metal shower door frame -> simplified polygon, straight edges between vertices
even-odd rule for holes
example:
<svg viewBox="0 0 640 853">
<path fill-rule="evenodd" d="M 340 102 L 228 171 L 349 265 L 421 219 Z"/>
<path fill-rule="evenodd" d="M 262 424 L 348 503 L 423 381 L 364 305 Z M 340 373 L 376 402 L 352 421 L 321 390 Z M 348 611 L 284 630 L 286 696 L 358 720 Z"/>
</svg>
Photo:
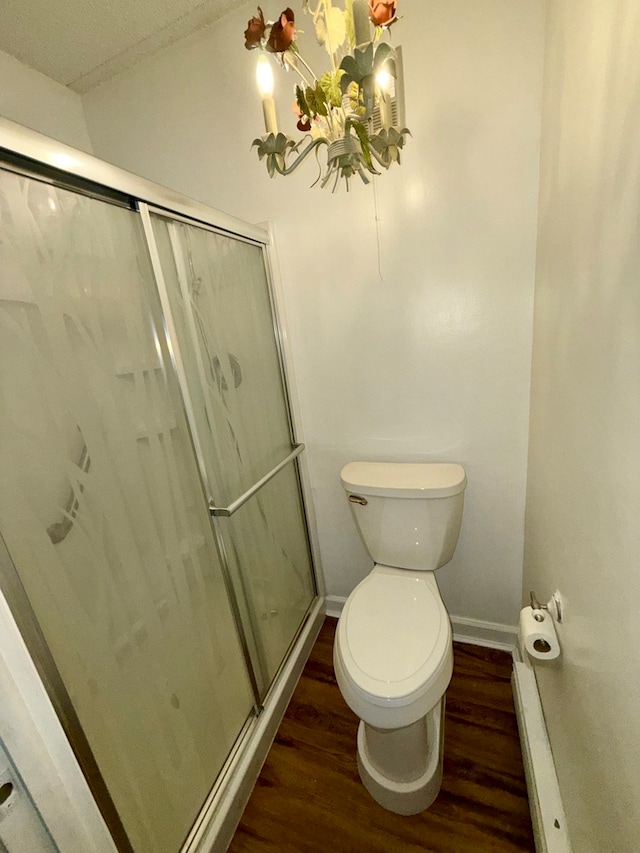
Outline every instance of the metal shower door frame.
<svg viewBox="0 0 640 853">
<path fill-rule="evenodd" d="M 136 206 L 141 216 L 145 236 L 165 321 L 165 333 L 175 372 L 179 384 L 208 505 L 222 566 L 225 582 L 253 691 L 256 714 L 261 712 L 265 694 L 260 691 L 254 658 L 251 653 L 252 641 L 247 629 L 233 581 L 229 558 L 219 522 L 220 517 L 230 517 L 287 465 L 294 463 L 303 512 L 304 528 L 312 574 L 311 578 L 314 596 L 310 608 L 319 595 L 313 547 L 307 515 L 308 511 L 298 459 L 305 448 L 304 443 L 297 441 L 295 420 L 289 378 L 287 374 L 283 349 L 283 331 L 273 288 L 273 278 L 267 250 L 270 237 L 267 233 L 264 240 L 257 240 L 253 234 L 232 233 L 215 225 L 215 217 L 206 222 L 201 218 L 197 220 L 139 201 Z M 283 387 L 292 451 L 264 476 L 227 506 L 218 506 L 213 495 L 186 371 L 156 239 L 153 229 L 152 215 L 171 222 L 176 222 L 261 247 L 267 284 L 274 338 L 276 343 L 281 382 Z"/>
<path fill-rule="evenodd" d="M 0 162 L 7 168 L 52 184 L 138 210 L 145 226 L 143 209 L 156 211 L 163 216 L 262 246 L 277 345 L 294 452 L 278 468 L 290 463 L 296 466 L 309 551 L 315 596 L 265 699 L 274 701 L 270 712 L 254 718 L 256 749 L 266 754 L 288 687 L 278 684 L 281 675 L 294 686 L 302 666 L 288 654 L 298 641 L 308 650 L 322 619 L 324 589 L 306 460 L 299 456 L 305 446 L 300 442 L 301 420 L 297 394 L 290 380 L 292 369 L 291 353 L 282 323 L 283 299 L 271 226 L 257 227 L 200 203 L 0 117 Z M 114 853 L 116 848 L 88 782 L 82 772 L 58 716 L 44 687 L 47 681 L 35 667 L 31 649 L 25 643 L 24 626 L 17 626 L 10 604 L 14 594 L 6 588 L 0 591 L 0 684 L 8 680 L 15 684 L 16 700 L 6 714 L 19 722 L 24 739 L 29 732 L 31 742 L 20 749 L 20 769 L 29 791 L 61 851 L 69 847 L 69 837 L 81 839 L 80 846 L 105 853 Z M 210 849 L 212 838 L 209 823 L 233 822 L 233 809 L 218 806 L 215 799 L 223 779 L 240 765 L 251 771 L 255 760 L 248 755 L 250 736 L 245 726 L 207 801 L 182 850 L 191 851 Z M 35 741 L 41 754 L 47 754 L 46 769 L 32 766 Z M 0 562 L 7 571 L 16 569 L 6 551 L 0 547 Z M 197 446 L 197 435 L 191 430 L 199 467 L 203 457 Z M 212 512 L 214 533 L 219 519 Z M 66 826 L 68 814 L 74 814 L 71 824 Z M 259 715 L 263 704 L 258 700 L 256 710 Z M 177 374 L 181 390 L 186 386 Z M 252 666 L 247 667 L 254 681 Z M 187 410 L 189 426 L 193 423 Z"/>
</svg>

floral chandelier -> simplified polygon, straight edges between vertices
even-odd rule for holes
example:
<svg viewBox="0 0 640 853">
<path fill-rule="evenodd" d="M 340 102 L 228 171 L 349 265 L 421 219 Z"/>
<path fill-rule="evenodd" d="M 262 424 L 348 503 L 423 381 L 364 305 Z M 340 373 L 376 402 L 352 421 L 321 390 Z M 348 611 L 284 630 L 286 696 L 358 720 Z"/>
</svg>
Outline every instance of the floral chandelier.
<svg viewBox="0 0 640 853">
<path fill-rule="evenodd" d="M 397 75 L 397 54 L 388 40 L 389 27 L 396 21 L 397 0 L 382 3 L 375 0 L 345 0 L 344 9 L 338 8 L 329 0 L 318 0 L 314 9 L 311 0 L 303 0 L 303 11 L 312 18 L 318 43 L 326 49 L 330 59 L 330 69 L 318 77 L 302 56 L 296 40 L 297 33 L 293 10 L 286 8 L 276 21 L 265 21 L 262 9 L 258 7 L 258 16 L 251 19 L 245 32 L 245 46 L 248 50 L 259 49 L 261 53 L 257 68 L 257 82 L 261 93 L 266 133 L 253 141 L 261 161 L 265 159 L 269 176 L 290 174 L 315 150 L 321 173 L 315 182 L 325 188 L 331 181 L 334 192 L 342 177 L 349 189 L 349 179 L 358 175 L 365 184 L 369 183 L 368 174 L 379 175 L 378 166 L 388 169 L 393 162 L 398 163 L 408 129 L 400 126 L 400 117 L 394 118 L 392 94 Z M 267 53 L 271 54 L 282 68 L 297 75 L 293 108 L 298 120 L 297 128 L 306 135 L 297 141 L 279 130 L 273 96 L 273 74 Z M 326 145 L 326 166 L 320 163 L 318 151 Z"/>
</svg>

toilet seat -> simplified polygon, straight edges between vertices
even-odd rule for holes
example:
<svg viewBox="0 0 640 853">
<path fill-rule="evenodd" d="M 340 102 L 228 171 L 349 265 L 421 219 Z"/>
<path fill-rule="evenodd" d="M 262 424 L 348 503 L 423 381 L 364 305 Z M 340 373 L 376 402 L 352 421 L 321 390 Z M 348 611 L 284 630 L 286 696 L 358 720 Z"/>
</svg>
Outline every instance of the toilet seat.
<svg viewBox="0 0 640 853">
<path fill-rule="evenodd" d="M 338 682 L 344 698 L 355 713 L 370 725 L 387 728 L 409 725 L 427 714 L 441 699 L 451 678 L 453 662 L 451 626 L 432 572 L 414 571 L 376 565 L 373 570 L 356 588 L 347 599 L 338 626 L 334 651 L 334 661 Z"/>
</svg>

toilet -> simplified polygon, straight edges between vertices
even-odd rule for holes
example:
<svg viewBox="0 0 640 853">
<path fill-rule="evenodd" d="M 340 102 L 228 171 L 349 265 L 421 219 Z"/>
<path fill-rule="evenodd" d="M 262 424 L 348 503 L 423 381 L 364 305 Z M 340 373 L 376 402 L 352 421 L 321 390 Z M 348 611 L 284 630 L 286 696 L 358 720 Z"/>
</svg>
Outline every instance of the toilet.
<svg viewBox="0 0 640 853">
<path fill-rule="evenodd" d="M 416 814 L 428 808 L 438 795 L 442 778 L 445 694 L 453 671 L 452 635 L 450 621 L 436 582 L 434 571 L 452 560 L 461 526 L 466 475 L 461 465 L 450 463 L 351 462 L 340 473 L 355 520 L 375 567 L 348 597 L 338 623 L 334 647 L 334 668 L 339 688 L 347 704 L 360 719 L 357 740 L 357 761 L 361 780 L 372 797 L 384 808 L 402 815 Z"/>
</svg>

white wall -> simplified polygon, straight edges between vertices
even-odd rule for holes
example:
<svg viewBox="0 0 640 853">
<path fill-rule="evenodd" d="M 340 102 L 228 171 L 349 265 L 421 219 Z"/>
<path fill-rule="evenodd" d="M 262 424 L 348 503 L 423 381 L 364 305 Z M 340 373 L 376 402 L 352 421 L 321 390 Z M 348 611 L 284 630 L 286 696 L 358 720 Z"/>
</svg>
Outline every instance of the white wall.
<svg viewBox="0 0 640 853">
<path fill-rule="evenodd" d="M 636 853 L 640 848 L 640 658 L 640 284 L 640 193 L 640 7 L 635 0 L 604 3 L 593 0 L 554 0 L 550 7 L 547 37 L 541 183 L 539 255 L 536 298 L 531 440 L 524 591 L 533 588 L 543 601 L 558 587 L 567 600 L 566 621 L 559 629 L 563 656 L 557 664 L 536 668 L 573 847 L 579 853 Z"/>
<path fill-rule="evenodd" d="M 80 96 L 42 74 L 29 68 L 10 55 L 0 51 L 0 115 L 77 148 L 91 152 L 91 147 Z"/>
<path fill-rule="evenodd" d="M 313 161 L 291 178 L 270 180 L 249 144 L 262 130 L 261 111 L 253 77 L 255 56 L 243 50 L 243 33 L 255 3 L 83 97 L 95 154 L 251 221 L 274 220 L 277 231 L 328 592 L 344 597 L 369 570 L 370 563 L 352 523 L 339 482 L 340 467 L 350 459 L 458 460 L 466 466 L 469 481 L 461 540 L 455 558 L 437 577 L 450 611 L 466 617 L 514 624 L 520 604 L 542 73 L 543 0 L 514 3 L 510 0 L 405 0 L 393 37 L 404 46 L 408 124 L 413 133 L 401 168 L 384 175 L 376 185 L 381 243 L 376 241 L 376 211 L 373 187 L 354 186 L 348 195 L 308 188 L 317 175 Z M 290 109 L 292 81 L 279 74 L 280 122 L 295 131 Z M 313 43 L 311 22 L 306 19 L 301 44 Z"/>
</svg>

